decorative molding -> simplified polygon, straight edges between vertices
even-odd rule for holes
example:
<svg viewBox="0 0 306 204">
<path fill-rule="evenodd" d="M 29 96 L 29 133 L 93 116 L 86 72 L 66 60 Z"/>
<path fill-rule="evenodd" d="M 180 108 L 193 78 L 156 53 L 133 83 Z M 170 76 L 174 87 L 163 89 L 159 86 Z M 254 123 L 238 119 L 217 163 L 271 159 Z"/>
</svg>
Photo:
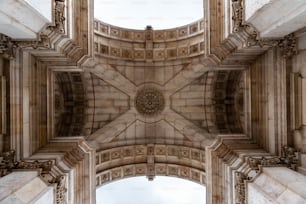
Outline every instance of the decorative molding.
<svg viewBox="0 0 306 204">
<path fill-rule="evenodd" d="M 276 166 L 281 165 L 281 161 L 279 157 L 267 157 L 264 156 L 260 157 L 251 157 L 247 158 L 247 163 L 251 169 L 256 171 L 256 172 L 260 171 L 260 167 Z"/>
<path fill-rule="evenodd" d="M 154 30 L 151 26 L 147 26 L 145 30 L 134 30 L 117 27 L 95 20 L 94 24 L 95 26 L 94 30 L 95 38 L 94 46 L 96 55 L 111 58 L 119 58 L 125 60 L 145 61 L 147 62 L 169 60 L 173 60 L 203 55 L 205 44 L 203 36 L 204 30 L 204 20 L 202 19 L 198 21 L 188 25 L 172 29 L 160 30 Z M 191 42 L 190 44 L 186 45 L 185 44 L 181 45 L 182 40 L 187 40 Z M 169 41 L 169 45 L 163 46 L 168 43 Z M 124 44 L 120 43 L 124 40 Z"/>
<path fill-rule="evenodd" d="M 244 9 L 243 0 L 232 0 L 232 6 L 233 14 L 232 12 L 233 28 L 233 32 L 236 33 L 240 32 L 246 34 L 247 36 L 247 42 L 246 46 L 248 47 L 255 46 L 263 47 L 264 46 L 276 46 L 278 43 L 278 41 L 269 39 L 261 39 L 259 35 L 259 33 L 255 27 L 249 24 L 243 22 L 243 11 Z"/>
<path fill-rule="evenodd" d="M 54 25 L 49 26 L 43 31 L 37 34 L 37 40 L 14 40 L 9 37 L 4 35 L 5 34 L 0 34 L 0 54 L 6 54 L 9 58 L 13 58 L 15 57 L 16 49 L 17 47 L 26 48 L 31 48 L 35 49 L 39 48 L 46 49 L 50 49 L 51 47 L 51 42 L 50 38 L 47 33 L 49 33 L 53 31 L 59 34 L 64 34 L 65 32 L 65 0 L 54 0 L 54 9 L 53 13 L 54 17 Z"/>
<path fill-rule="evenodd" d="M 96 19 L 94 21 L 94 30 L 97 35 L 102 36 L 107 38 L 118 39 L 122 41 L 139 42 L 144 42 L 147 40 L 151 40 L 155 43 L 160 42 L 174 41 L 181 40 L 197 35 L 204 33 L 204 26 L 205 22 L 203 18 L 197 21 L 187 25 L 171 29 L 158 30 L 154 30 L 152 26 L 147 26 L 145 30 L 141 30 L 129 29 L 119 27 L 107 24 Z"/>
<path fill-rule="evenodd" d="M 42 32 L 38 34 L 38 39 L 36 40 L 31 40 L 19 41 L 15 41 L 15 44 L 22 48 L 28 48 L 39 49 L 37 48 L 44 49 L 49 49 L 51 48 L 51 44 L 50 39 L 46 34 L 42 34 L 44 33 Z"/>
<path fill-rule="evenodd" d="M 105 184 L 111 181 L 133 176 L 140 176 L 138 175 L 146 176 L 150 181 L 157 175 L 161 175 L 176 176 L 190 179 L 202 184 L 206 183 L 205 168 L 205 151 L 199 149 L 173 145 L 165 145 L 149 144 L 147 145 L 140 145 L 120 147 L 105 150 L 97 152 L 96 157 L 96 184 L 97 186 Z"/>
<path fill-rule="evenodd" d="M 290 34 L 279 40 L 269 39 L 261 39 L 259 33 L 255 27 L 249 24 L 243 22 L 243 11 L 244 9 L 243 0 L 232 0 L 233 16 L 232 15 L 233 25 L 233 32 L 236 33 L 241 32 L 247 34 L 247 47 L 256 46 L 264 47 L 265 46 L 278 46 L 280 47 L 282 51 L 282 55 L 287 58 L 292 56 L 293 55 L 297 54 L 297 42 L 296 38 L 294 34 Z"/>
<path fill-rule="evenodd" d="M 244 168 L 244 171 L 235 171 L 235 186 L 236 200 L 236 204 L 243 204 L 247 203 L 246 197 L 247 199 L 246 184 L 248 182 L 252 182 L 262 171 L 262 167 L 286 167 L 296 171 L 299 160 L 299 155 L 298 151 L 294 148 L 293 148 L 286 145 L 282 147 L 282 152 L 280 157 L 276 156 L 251 156 L 246 159 L 246 163 L 249 168 Z"/>
<path fill-rule="evenodd" d="M 3 34 L 0 34 L 0 55 L 3 54 L 9 57 L 9 58 L 13 58 L 15 57 L 16 49 L 19 46 L 15 43 L 17 42 L 11 41 L 13 40 L 9 37 Z"/>
<path fill-rule="evenodd" d="M 293 148 L 286 145 L 282 147 L 282 152 L 280 157 L 274 156 L 251 157 L 247 158 L 247 163 L 251 169 L 256 171 L 258 173 L 262 167 L 266 167 L 281 166 L 289 168 L 295 171 L 296 171 L 297 167 L 299 163 L 299 151 L 294 148 Z"/>
<path fill-rule="evenodd" d="M 147 147 L 147 177 L 149 181 L 152 181 L 155 177 L 155 153 L 154 148 L 155 150 L 154 144 L 149 144 Z"/>
<path fill-rule="evenodd" d="M 299 150 L 296 149 L 292 147 L 286 145 L 282 147 L 282 149 L 281 160 L 282 164 L 286 165 L 286 167 L 296 171 L 298 166 L 300 162 L 300 154 Z"/>
<path fill-rule="evenodd" d="M 66 194 L 67 190 L 66 185 L 66 177 L 64 176 L 59 176 L 55 178 L 53 178 L 55 179 L 51 181 L 51 183 L 55 183 L 56 185 L 56 203 L 59 204 L 66 204 Z"/>
<path fill-rule="evenodd" d="M 232 8 L 233 12 L 232 16 L 233 24 L 233 32 L 240 32 L 243 27 L 242 23 L 243 19 L 243 8 L 244 10 L 242 3 L 244 1 L 240 0 L 232 0 Z"/>
<path fill-rule="evenodd" d="M 0 178 L 7 175 L 12 172 L 12 171 L 16 165 L 15 158 L 15 151 L 13 150 L 9 150 L 11 151 L 4 152 L 0 154 Z"/>
<path fill-rule="evenodd" d="M 96 174 L 96 186 L 98 187 L 117 180 L 138 176 L 147 176 L 150 171 L 151 171 L 148 167 L 146 163 L 137 163 L 135 164 L 123 165 L 102 171 Z M 160 162 L 155 164 L 153 171 L 155 171 L 157 176 L 170 176 L 177 177 L 190 180 L 198 183 L 204 185 L 206 184 L 206 174 L 204 170 L 188 166 L 182 164 L 166 163 Z"/>
<path fill-rule="evenodd" d="M 278 45 L 281 49 L 282 51 L 282 55 L 287 58 L 292 57 L 290 56 L 296 55 L 298 51 L 297 50 L 297 40 L 294 34 L 290 34 L 286 36 L 281 40 L 279 41 Z"/>
<path fill-rule="evenodd" d="M 65 0 L 55 0 L 54 14 L 55 26 L 53 27 L 50 28 L 53 29 L 59 32 L 60 33 L 65 33 Z"/>
<path fill-rule="evenodd" d="M 236 204 L 245 204 L 247 203 L 246 196 L 246 182 L 250 180 L 251 178 L 246 175 L 245 173 L 236 171 L 238 172 L 235 172 L 235 188 L 236 200 Z"/>
<path fill-rule="evenodd" d="M 31 161 L 32 162 L 22 160 L 18 162 L 16 162 L 16 166 L 15 164 L 14 169 L 28 169 L 26 170 L 33 169 L 42 169 L 42 174 L 50 172 L 53 165 L 53 162 L 51 160 L 45 161 L 37 161 L 39 160 Z"/>
</svg>

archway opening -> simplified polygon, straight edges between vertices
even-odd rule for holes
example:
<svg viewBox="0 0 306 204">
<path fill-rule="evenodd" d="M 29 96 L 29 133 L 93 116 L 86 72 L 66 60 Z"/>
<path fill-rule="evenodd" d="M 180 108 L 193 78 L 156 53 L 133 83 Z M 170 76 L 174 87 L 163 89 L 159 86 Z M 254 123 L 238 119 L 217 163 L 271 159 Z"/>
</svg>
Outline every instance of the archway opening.
<svg viewBox="0 0 306 204">
<path fill-rule="evenodd" d="M 188 180 L 173 177 L 161 176 L 157 176 L 153 181 L 149 181 L 145 176 L 138 176 L 140 177 L 135 177 L 123 179 L 101 186 L 96 190 L 96 203 L 99 204 L 105 203 L 112 204 L 126 203 L 157 204 L 206 204 L 206 187 L 204 186 Z"/>
<path fill-rule="evenodd" d="M 136 29 L 144 29 L 148 25 L 150 25 L 156 30 L 173 28 L 188 24 L 203 18 L 203 0 L 194 0 L 190 1 L 182 0 L 153 0 L 155 1 L 147 0 L 111 0 L 113 1 L 105 0 L 95 0 L 94 16 L 103 22 L 125 28 Z"/>
</svg>

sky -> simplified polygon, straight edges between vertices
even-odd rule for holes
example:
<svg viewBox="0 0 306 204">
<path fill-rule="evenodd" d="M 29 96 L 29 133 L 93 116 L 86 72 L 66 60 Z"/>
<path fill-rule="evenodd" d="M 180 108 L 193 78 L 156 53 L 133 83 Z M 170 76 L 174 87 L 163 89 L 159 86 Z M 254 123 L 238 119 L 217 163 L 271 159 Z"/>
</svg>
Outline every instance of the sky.
<svg viewBox="0 0 306 204">
<path fill-rule="evenodd" d="M 159 176 L 152 181 L 148 181 L 147 177 L 136 177 L 119 180 L 105 185 L 97 189 L 96 194 L 97 204 L 206 204 L 206 191 L 205 186 L 200 185 L 191 181 L 172 177 Z"/>
<path fill-rule="evenodd" d="M 147 25 L 151 25 L 156 30 L 161 29 L 172 28 L 181 26 L 186 25 L 203 18 L 203 0 L 95 0 L 95 5 L 94 14 L 96 18 L 104 22 L 109 24 L 114 25 L 125 28 L 138 29 L 144 29 Z"/>
</svg>

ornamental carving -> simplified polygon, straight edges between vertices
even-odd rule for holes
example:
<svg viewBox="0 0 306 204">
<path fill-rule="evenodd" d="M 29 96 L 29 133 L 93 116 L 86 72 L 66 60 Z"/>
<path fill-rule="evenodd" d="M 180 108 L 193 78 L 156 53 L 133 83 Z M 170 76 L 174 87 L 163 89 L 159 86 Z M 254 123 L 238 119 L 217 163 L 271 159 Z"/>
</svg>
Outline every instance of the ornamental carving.
<svg viewBox="0 0 306 204">
<path fill-rule="evenodd" d="M 286 145 L 282 147 L 281 158 L 280 157 L 282 164 L 286 165 L 286 167 L 292 169 L 292 170 L 296 170 L 299 163 L 299 151 L 296 149 L 292 147 Z"/>
<path fill-rule="evenodd" d="M 67 190 L 66 185 L 66 180 L 65 176 L 59 176 L 55 178 L 49 183 L 55 183 L 56 185 L 56 203 L 59 204 L 66 204 L 66 194 Z"/>
<path fill-rule="evenodd" d="M 54 17 L 54 25 L 50 26 L 44 31 L 40 33 L 38 33 L 37 38 L 36 40 L 23 40 L 21 41 L 17 40 L 13 40 L 7 36 L 0 34 L 0 54 L 4 54 L 8 56 L 10 58 L 14 58 L 15 56 L 16 50 L 18 47 L 25 48 L 31 48 L 35 49 L 40 48 L 47 49 L 51 48 L 51 45 L 50 38 L 47 33 L 51 31 L 55 31 L 57 33 L 61 34 L 65 33 L 65 0 L 55 0 L 54 3 L 54 11 L 53 9 Z"/>
<path fill-rule="evenodd" d="M 16 165 L 16 162 L 14 160 L 15 155 L 15 151 L 13 150 L 10 151 L 1 153 L 0 154 L 0 178 L 7 175 L 12 172 L 12 171 Z"/>
<path fill-rule="evenodd" d="M 17 46 L 17 44 L 11 40 L 12 39 L 7 36 L 2 34 L 0 34 L 0 54 L 4 54 L 8 56 L 9 58 L 13 58 L 15 55 L 16 50 Z"/>
<path fill-rule="evenodd" d="M 284 166 L 293 170 L 296 170 L 298 163 L 299 163 L 298 152 L 297 150 L 293 148 L 286 145 L 282 147 L 282 153 L 281 157 L 273 156 L 250 157 L 247 159 L 247 163 L 252 170 L 259 171 L 261 166 L 262 167 L 267 167 L 280 166 L 284 167 Z"/>
<path fill-rule="evenodd" d="M 264 167 L 271 166 L 276 166 L 281 165 L 281 159 L 278 157 L 251 157 L 247 159 L 247 163 L 252 170 L 258 171 L 260 170 L 260 166 L 266 166 Z"/>
<path fill-rule="evenodd" d="M 64 15 L 65 7 L 65 0 L 55 0 L 55 6 L 54 10 L 55 16 L 55 29 L 60 33 L 65 33 L 65 19 Z"/>
<path fill-rule="evenodd" d="M 248 47 L 255 46 L 261 46 L 259 47 L 268 46 L 276 46 L 279 42 L 275 40 L 266 39 L 262 39 L 259 37 L 259 33 L 255 27 L 251 25 L 244 22 L 243 21 L 243 13 L 244 9 L 243 0 L 232 0 L 232 6 L 233 14 L 232 12 L 233 28 L 233 32 L 235 33 L 239 32 L 243 33 L 247 35 L 247 42 L 246 46 Z"/>
<path fill-rule="evenodd" d="M 245 173 L 236 171 L 238 172 L 235 172 L 235 190 L 236 200 L 236 204 L 245 204 L 246 202 L 246 181 L 250 180 L 250 176 L 249 178 Z"/>
<path fill-rule="evenodd" d="M 135 106 L 138 112 L 141 114 L 148 116 L 152 116 L 160 113 L 164 109 L 165 103 L 164 97 L 162 93 L 156 89 L 152 88 L 144 88 L 138 92 L 135 101 Z"/>
<path fill-rule="evenodd" d="M 241 30 L 242 26 L 243 15 L 243 11 L 242 0 L 232 0 L 232 6 L 233 10 L 232 19 L 234 21 L 233 26 L 233 32 L 239 32 Z"/>
<path fill-rule="evenodd" d="M 297 42 L 296 38 L 294 34 L 290 34 L 286 36 L 280 41 L 279 42 L 278 46 L 281 48 L 282 54 L 285 57 L 291 57 L 293 55 L 297 54 Z"/>
<path fill-rule="evenodd" d="M 15 161 L 15 150 L 11 150 L 7 152 L 0 153 L 0 178 L 7 175 L 13 171 L 13 170 L 20 169 L 28 170 L 31 169 L 41 169 L 41 172 L 40 177 L 46 182 L 52 184 L 56 184 L 56 203 L 59 204 L 66 204 L 66 197 L 65 197 L 67 189 L 66 186 L 66 179 L 64 175 L 57 176 L 52 173 L 53 162 L 51 160 L 43 161 L 37 161 L 39 160 L 31 161 Z"/>
</svg>

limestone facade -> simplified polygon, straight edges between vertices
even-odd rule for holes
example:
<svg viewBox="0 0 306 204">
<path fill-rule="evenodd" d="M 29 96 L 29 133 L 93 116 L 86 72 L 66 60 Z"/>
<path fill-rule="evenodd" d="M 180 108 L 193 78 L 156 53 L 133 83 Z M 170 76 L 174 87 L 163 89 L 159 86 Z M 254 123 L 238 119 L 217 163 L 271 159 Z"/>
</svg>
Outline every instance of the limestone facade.
<svg viewBox="0 0 306 204">
<path fill-rule="evenodd" d="M 213 0 L 204 0 L 204 17 L 198 21 L 175 29 L 157 30 L 149 26 L 143 30 L 123 29 L 93 18 L 93 0 L 50 0 L 51 8 L 49 21 L 43 22 L 32 19 L 37 29 L 20 37 L 14 35 L 27 21 L 17 23 L 20 16 L 12 13 L 9 19 L 16 19 L 9 27 L 3 27 L 4 17 L 0 22 L 0 82 L 1 86 L 0 101 L 1 116 L 0 127 L 0 186 L 5 186 L 0 193 L 1 202 L 17 198 L 26 203 L 38 203 L 47 200 L 51 203 L 95 203 L 95 189 L 103 184 L 128 177 L 144 175 L 150 180 L 159 175 L 173 176 L 191 180 L 207 187 L 207 204 L 258 203 L 304 203 L 306 199 L 304 185 L 306 172 L 305 101 L 306 85 L 305 81 L 306 35 L 304 15 L 306 3 L 299 1 L 285 1 Z M 28 17 L 46 10 L 46 5 L 26 4 L 27 13 L 21 13 Z M 22 1 L 11 0 L 7 4 L 1 3 L 1 8 L 16 8 L 13 3 L 26 3 Z M 15 177 L 20 177 L 13 193 L 8 193 L 14 188 L 7 183 Z M 286 19 L 284 13 L 278 12 L 278 8 L 286 11 Z M 33 191 L 29 193 L 27 187 L 33 186 Z"/>
</svg>

